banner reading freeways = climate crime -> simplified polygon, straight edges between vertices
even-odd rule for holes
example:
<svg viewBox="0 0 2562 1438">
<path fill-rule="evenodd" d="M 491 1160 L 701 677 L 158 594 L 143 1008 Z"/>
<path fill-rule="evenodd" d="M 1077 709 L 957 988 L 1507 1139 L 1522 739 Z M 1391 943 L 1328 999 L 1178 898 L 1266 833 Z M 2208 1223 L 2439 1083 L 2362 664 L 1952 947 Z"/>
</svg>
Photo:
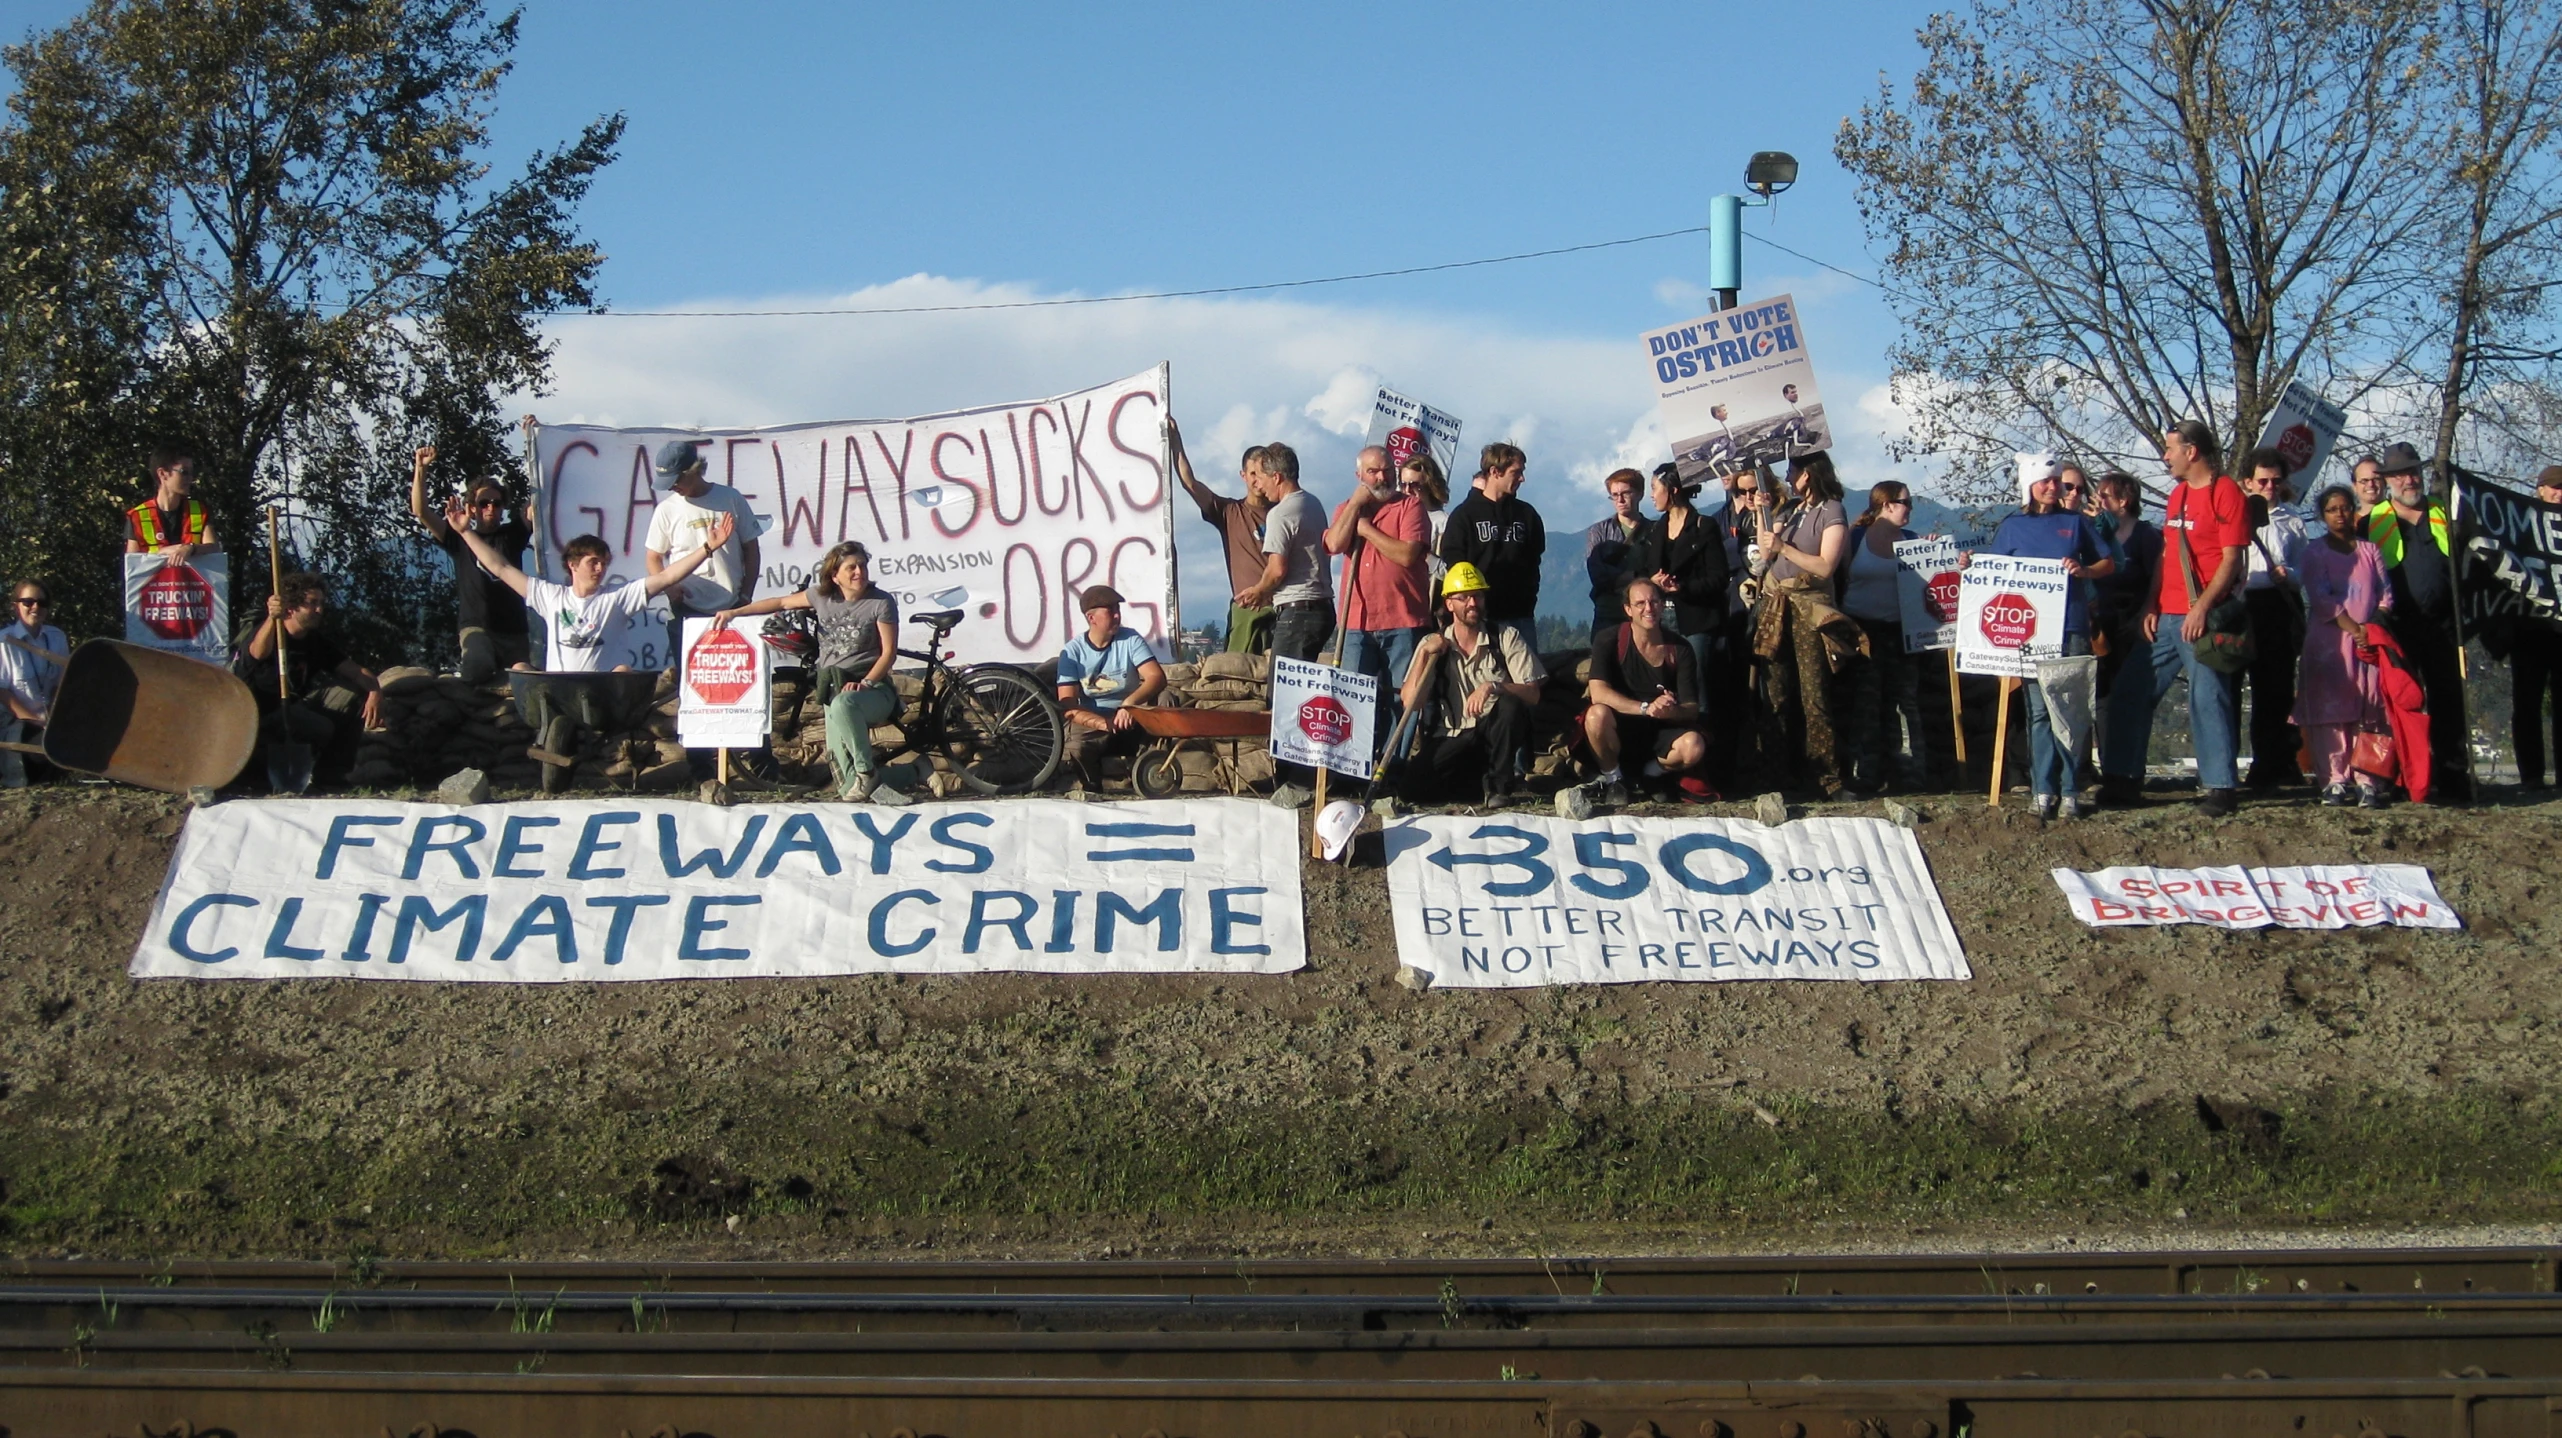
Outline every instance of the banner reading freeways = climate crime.
<svg viewBox="0 0 2562 1438">
<path fill-rule="evenodd" d="M 871 972 L 1289 972 L 1306 964 L 1295 818 L 1270 805 L 1219 799 L 1096 806 L 1048 799 L 894 809 L 781 805 L 726 808 L 670 801 L 528 803 L 479 807 L 339 801 L 226 804 L 192 811 L 132 965 L 134 977 L 325 977 L 504 982 L 799 976 Z"/>
</svg>

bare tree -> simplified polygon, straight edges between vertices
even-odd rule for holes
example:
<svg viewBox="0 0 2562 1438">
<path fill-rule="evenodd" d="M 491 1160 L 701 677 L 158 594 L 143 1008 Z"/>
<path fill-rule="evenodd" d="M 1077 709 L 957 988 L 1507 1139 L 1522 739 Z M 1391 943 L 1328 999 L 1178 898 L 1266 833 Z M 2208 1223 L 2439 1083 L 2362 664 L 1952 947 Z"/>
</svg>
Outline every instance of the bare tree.
<svg viewBox="0 0 2562 1438">
<path fill-rule="evenodd" d="M 2550 304 L 2555 264 L 2562 259 L 2562 100 L 2562 5 L 2553 0 L 2448 0 L 2444 25 L 2445 87 L 2440 101 L 2449 189 L 2439 212 L 2448 222 L 2437 242 L 2451 269 L 2443 363 L 2436 380 L 2434 459 L 2442 475 L 2456 455 L 2460 432 L 2469 418 L 2489 429 L 2476 443 L 2496 453 L 2526 439 L 2529 426 L 2549 445 L 2552 387 L 2543 379 L 2562 352 L 2553 347 Z"/>
<path fill-rule="evenodd" d="M 1920 416 L 1905 452 L 1942 455 L 1962 492 L 2002 450 L 2055 445 L 2122 463 L 2150 459 L 2168 420 L 2199 416 L 2236 443 L 2251 440 L 2289 381 L 2301 375 L 2350 404 L 2440 327 L 2424 312 L 2426 246 L 2415 245 L 2437 186 L 2423 151 L 2432 135 L 2415 100 L 2433 54 L 2432 5 L 2416 0 L 1984 0 L 1966 13 L 1935 16 L 1919 33 L 1926 60 L 1901 101 L 1890 84 L 1838 133 L 1835 155 L 1862 180 L 1860 202 L 1872 241 L 1882 246 L 1904 333 L 1891 352 L 1897 397 Z"/>
</svg>

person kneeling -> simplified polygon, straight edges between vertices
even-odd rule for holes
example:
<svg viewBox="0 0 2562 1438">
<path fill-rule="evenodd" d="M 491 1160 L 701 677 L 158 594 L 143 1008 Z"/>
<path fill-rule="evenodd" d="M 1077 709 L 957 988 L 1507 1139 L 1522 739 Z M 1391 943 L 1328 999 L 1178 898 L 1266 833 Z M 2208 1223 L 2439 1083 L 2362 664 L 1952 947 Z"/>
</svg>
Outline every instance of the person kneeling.
<svg viewBox="0 0 2562 1438">
<path fill-rule="evenodd" d="M 284 575 L 278 592 L 267 597 L 265 617 L 234 660 L 234 672 L 249 686 L 261 712 L 260 735 L 272 792 L 304 793 L 317 773 L 325 783 L 341 782 L 352 767 L 359 731 L 359 716 L 346 713 L 342 696 L 332 697 L 331 690 L 344 687 L 362 695 L 360 714 L 363 729 L 379 728 L 381 695 L 375 676 L 346 655 L 323 629 L 326 604 L 323 582 L 317 575 L 297 572 Z M 285 641 L 284 673 L 279 674 L 276 653 L 280 625 Z"/>
<path fill-rule="evenodd" d="M 1706 757 L 1706 744 L 1698 722 L 1701 716 L 1699 679 L 1692 647 L 1663 628 L 1665 600 L 1649 580 L 1630 581 L 1624 602 L 1627 621 L 1604 632 L 1592 653 L 1582 727 L 1601 773 L 1590 792 L 1597 803 L 1626 804 L 1629 795 L 1622 768 L 1622 751 L 1634 751 L 1643 761 L 1643 776 L 1662 781 L 1695 769 Z M 1702 783 L 1687 791 L 1704 800 L 1710 793 Z"/>
<path fill-rule="evenodd" d="M 1451 617 L 1447 628 L 1420 641 L 1401 690 L 1401 704 L 1416 716 L 1421 738 L 1403 774 L 1407 797 L 1421 804 L 1478 798 L 1489 806 L 1503 803 L 1528 736 L 1530 708 L 1537 700 L 1546 674 L 1516 625 L 1487 628 L 1486 595 L 1491 586 L 1472 563 L 1455 563 L 1444 578 L 1443 597 Z"/>
</svg>

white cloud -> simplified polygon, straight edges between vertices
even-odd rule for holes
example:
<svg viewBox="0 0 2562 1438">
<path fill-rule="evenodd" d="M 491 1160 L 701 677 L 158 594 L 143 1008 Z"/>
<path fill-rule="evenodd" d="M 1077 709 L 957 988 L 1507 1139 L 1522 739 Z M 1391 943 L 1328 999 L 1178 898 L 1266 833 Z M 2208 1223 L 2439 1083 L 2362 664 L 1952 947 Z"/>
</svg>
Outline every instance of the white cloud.
<svg viewBox="0 0 2562 1438">
<path fill-rule="evenodd" d="M 1385 381 L 1463 419 L 1463 461 L 1483 442 L 1508 438 L 1531 452 L 1528 498 L 1542 508 L 1553 532 L 1580 526 L 1605 511 L 1599 477 L 1622 465 L 1645 469 L 1670 457 L 1656 422 L 1650 377 L 1634 336 L 1529 334 L 1496 320 L 1278 300 L 1153 300 L 921 314 L 719 318 L 567 318 L 554 321 L 556 390 L 523 408 L 554 422 L 736 426 L 915 415 L 1065 393 L 1170 360 L 1173 404 L 1203 478 L 1234 493 L 1235 456 L 1247 445 L 1279 438 L 1299 448 L 1307 486 L 1329 504 L 1344 494 L 1376 384 Z M 668 306 L 682 310 L 858 309 L 1008 303 L 1054 298 L 1024 286 L 918 275 L 844 295 L 704 298 Z M 1220 613 L 1226 586 L 1218 544 L 1197 518 L 1178 512 L 1176 526 L 1187 608 L 1194 614 Z M 1882 436 L 1843 426 L 1836 446 L 1846 480 L 1862 484 L 1885 474 Z M 1862 395 L 1861 420 L 1881 419 Z M 1851 394 L 1857 376 L 1834 374 Z"/>
</svg>

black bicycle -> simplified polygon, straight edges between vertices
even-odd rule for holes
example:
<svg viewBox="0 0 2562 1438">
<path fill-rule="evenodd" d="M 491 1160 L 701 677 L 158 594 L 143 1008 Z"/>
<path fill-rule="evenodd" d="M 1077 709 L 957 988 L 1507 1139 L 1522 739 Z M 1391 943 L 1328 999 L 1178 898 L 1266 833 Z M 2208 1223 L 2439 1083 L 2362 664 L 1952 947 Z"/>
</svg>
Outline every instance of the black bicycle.
<svg viewBox="0 0 2562 1438">
<path fill-rule="evenodd" d="M 943 641 L 964 616 L 960 609 L 911 614 L 909 622 L 930 627 L 928 650 L 897 649 L 897 656 L 924 663 L 923 691 L 901 718 L 903 741 L 894 751 L 925 757 L 940 755 L 971 791 L 988 796 L 1037 791 L 1056 773 L 1064 751 L 1064 717 L 1054 696 L 1032 673 L 1012 664 L 989 662 L 955 668 L 946 663 Z"/>
</svg>

